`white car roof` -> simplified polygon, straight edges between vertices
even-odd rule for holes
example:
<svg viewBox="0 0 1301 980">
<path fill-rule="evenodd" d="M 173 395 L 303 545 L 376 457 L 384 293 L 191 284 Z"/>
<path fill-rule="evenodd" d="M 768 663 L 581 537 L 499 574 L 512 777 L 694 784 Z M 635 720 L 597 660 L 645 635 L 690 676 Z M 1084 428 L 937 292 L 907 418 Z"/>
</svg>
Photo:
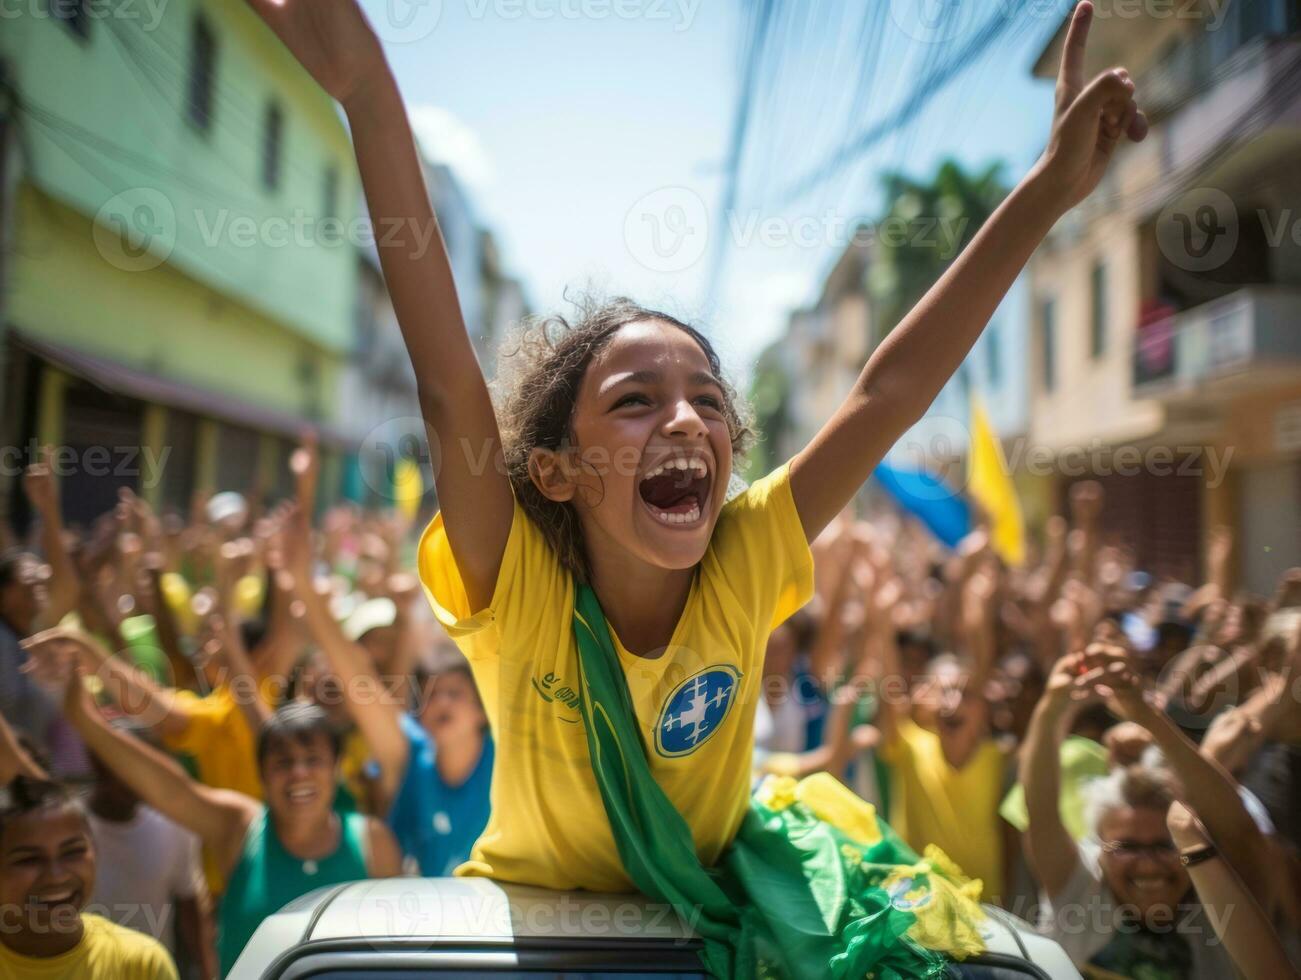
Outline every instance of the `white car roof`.
<svg viewBox="0 0 1301 980">
<path fill-rule="evenodd" d="M 394 878 L 354 883 L 334 897 L 314 924 L 311 940 L 383 936 L 387 938 L 427 937 L 450 940 L 511 943 L 519 939 L 639 937 L 683 942 L 695 936 L 668 905 L 654 903 L 641 896 L 552 891 L 528 886 L 503 884 L 483 878 Z"/>
<path fill-rule="evenodd" d="M 392 944 L 394 949 L 472 943 L 478 946 L 507 948 L 516 944 L 634 941 L 682 947 L 695 937 L 694 931 L 667 906 L 639 896 L 555 891 L 476 878 L 424 878 L 404 877 L 363 881 L 317 890 L 296 900 L 262 923 L 228 976 L 233 980 L 253 980 L 289 951 L 306 946 L 335 947 L 350 940 L 361 940 L 372 951 Z M 1079 975 L 1058 945 L 1031 930 L 1025 923 L 995 909 L 986 909 L 990 914 L 982 931 L 989 952 L 1034 961 L 1049 977 L 1076 980 Z"/>
</svg>

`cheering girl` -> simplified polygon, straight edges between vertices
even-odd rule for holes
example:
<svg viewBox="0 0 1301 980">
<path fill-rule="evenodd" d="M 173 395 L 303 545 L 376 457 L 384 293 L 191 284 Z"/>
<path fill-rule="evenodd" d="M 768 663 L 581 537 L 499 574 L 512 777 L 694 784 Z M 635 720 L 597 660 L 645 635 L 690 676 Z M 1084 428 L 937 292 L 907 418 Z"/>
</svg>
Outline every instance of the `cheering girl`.
<svg viewBox="0 0 1301 980">
<path fill-rule="evenodd" d="M 495 410 L 464 325 L 441 237 L 425 238 L 435 222 L 401 97 L 376 37 L 354 0 L 249 0 L 250 4 L 347 114 L 370 214 L 386 231 L 379 257 L 419 386 L 441 510 L 422 538 L 418 569 L 438 617 L 471 661 L 497 744 L 490 821 L 460 873 L 562 889 L 640 890 L 678 905 L 706 939 L 706 963 L 715 974 L 920 975 L 934 969 L 920 954 L 909 966 L 896 940 L 919 905 L 909 878 L 895 891 L 872 870 L 884 830 L 849 807 L 777 792 L 756 803 L 749 796 L 753 725 L 767 635 L 811 595 L 810 542 L 852 498 L 892 443 L 921 416 L 962 361 L 1027 260 L 1058 218 L 1095 188 L 1122 139 L 1141 140 L 1148 129 L 1125 69 L 1108 70 L 1086 84 L 1082 69 L 1092 5 L 1079 3 L 1066 40 L 1049 143 L 1043 155 L 934 286 L 874 352 L 842 406 L 793 459 L 739 494 L 728 494 L 734 463 L 752 435 L 711 343 L 692 325 L 622 300 L 587 309 L 573 324 L 554 317 L 525 332 L 506 394 Z M 828 892 L 807 880 L 822 873 L 848 883 L 835 909 L 817 904 Z M 762 838 L 775 814 L 787 829 L 780 841 Z M 774 902 L 764 884 L 789 874 Z"/>
</svg>

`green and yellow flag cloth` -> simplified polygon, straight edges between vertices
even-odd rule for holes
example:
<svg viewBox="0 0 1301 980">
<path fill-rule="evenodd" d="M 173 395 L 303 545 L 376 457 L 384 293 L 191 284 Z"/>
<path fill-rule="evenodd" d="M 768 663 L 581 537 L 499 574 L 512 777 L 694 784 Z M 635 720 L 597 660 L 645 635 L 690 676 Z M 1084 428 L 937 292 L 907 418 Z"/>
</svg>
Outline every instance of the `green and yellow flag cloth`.
<svg viewBox="0 0 1301 980">
<path fill-rule="evenodd" d="M 703 940 L 704 967 L 719 979 L 809 977 L 894 979 L 943 977 L 949 957 L 960 959 L 983 951 L 978 882 L 967 881 L 937 847 L 918 857 L 876 814 L 874 809 L 825 772 L 797 782 L 789 777 L 768 777 L 755 796 L 736 837 L 716 866 L 704 868 L 696 853 L 689 826 L 653 778 L 631 700 L 598 600 L 588 586 L 577 584 L 574 617 L 580 669 L 581 710 L 594 772 L 621 859 L 631 880 L 647 897 L 673 905 Z"/>
</svg>

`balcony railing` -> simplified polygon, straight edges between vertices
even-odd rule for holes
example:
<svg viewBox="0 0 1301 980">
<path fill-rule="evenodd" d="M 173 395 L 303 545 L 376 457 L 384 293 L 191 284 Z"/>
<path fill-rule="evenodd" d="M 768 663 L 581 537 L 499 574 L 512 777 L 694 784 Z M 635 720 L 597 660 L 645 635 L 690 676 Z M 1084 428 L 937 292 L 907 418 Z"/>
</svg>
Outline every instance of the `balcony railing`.
<svg viewBox="0 0 1301 980">
<path fill-rule="evenodd" d="M 1167 173 L 1201 166 L 1217 148 L 1228 142 L 1277 124 L 1278 116 L 1290 117 L 1296 98 L 1286 96 L 1291 80 L 1301 68 L 1301 37 L 1282 38 L 1258 36 L 1238 49 L 1208 76 L 1205 62 L 1195 50 L 1172 60 L 1153 74 L 1157 83 L 1159 115 L 1168 113 L 1162 150 Z M 1180 84 L 1192 86 L 1191 93 L 1182 99 L 1176 90 Z"/>
<path fill-rule="evenodd" d="M 1252 368 L 1265 365 L 1290 366 L 1301 372 L 1301 289 L 1275 286 L 1249 287 L 1188 310 L 1141 325 L 1135 334 L 1133 381 L 1137 397 L 1158 397 L 1187 392 L 1214 381 L 1239 375 Z"/>
</svg>

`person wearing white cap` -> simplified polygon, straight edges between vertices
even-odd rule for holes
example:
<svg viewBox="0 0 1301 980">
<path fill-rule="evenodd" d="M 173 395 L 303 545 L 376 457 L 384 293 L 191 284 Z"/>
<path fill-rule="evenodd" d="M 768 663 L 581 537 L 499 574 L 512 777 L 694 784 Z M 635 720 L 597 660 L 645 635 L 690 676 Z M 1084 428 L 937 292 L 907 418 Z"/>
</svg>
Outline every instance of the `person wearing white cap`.
<svg viewBox="0 0 1301 980">
<path fill-rule="evenodd" d="M 237 530 L 243 526 L 248 516 L 249 510 L 247 501 L 240 493 L 233 491 L 224 491 L 216 494 L 209 499 L 206 506 L 206 515 L 210 523 L 229 530 Z"/>
</svg>

